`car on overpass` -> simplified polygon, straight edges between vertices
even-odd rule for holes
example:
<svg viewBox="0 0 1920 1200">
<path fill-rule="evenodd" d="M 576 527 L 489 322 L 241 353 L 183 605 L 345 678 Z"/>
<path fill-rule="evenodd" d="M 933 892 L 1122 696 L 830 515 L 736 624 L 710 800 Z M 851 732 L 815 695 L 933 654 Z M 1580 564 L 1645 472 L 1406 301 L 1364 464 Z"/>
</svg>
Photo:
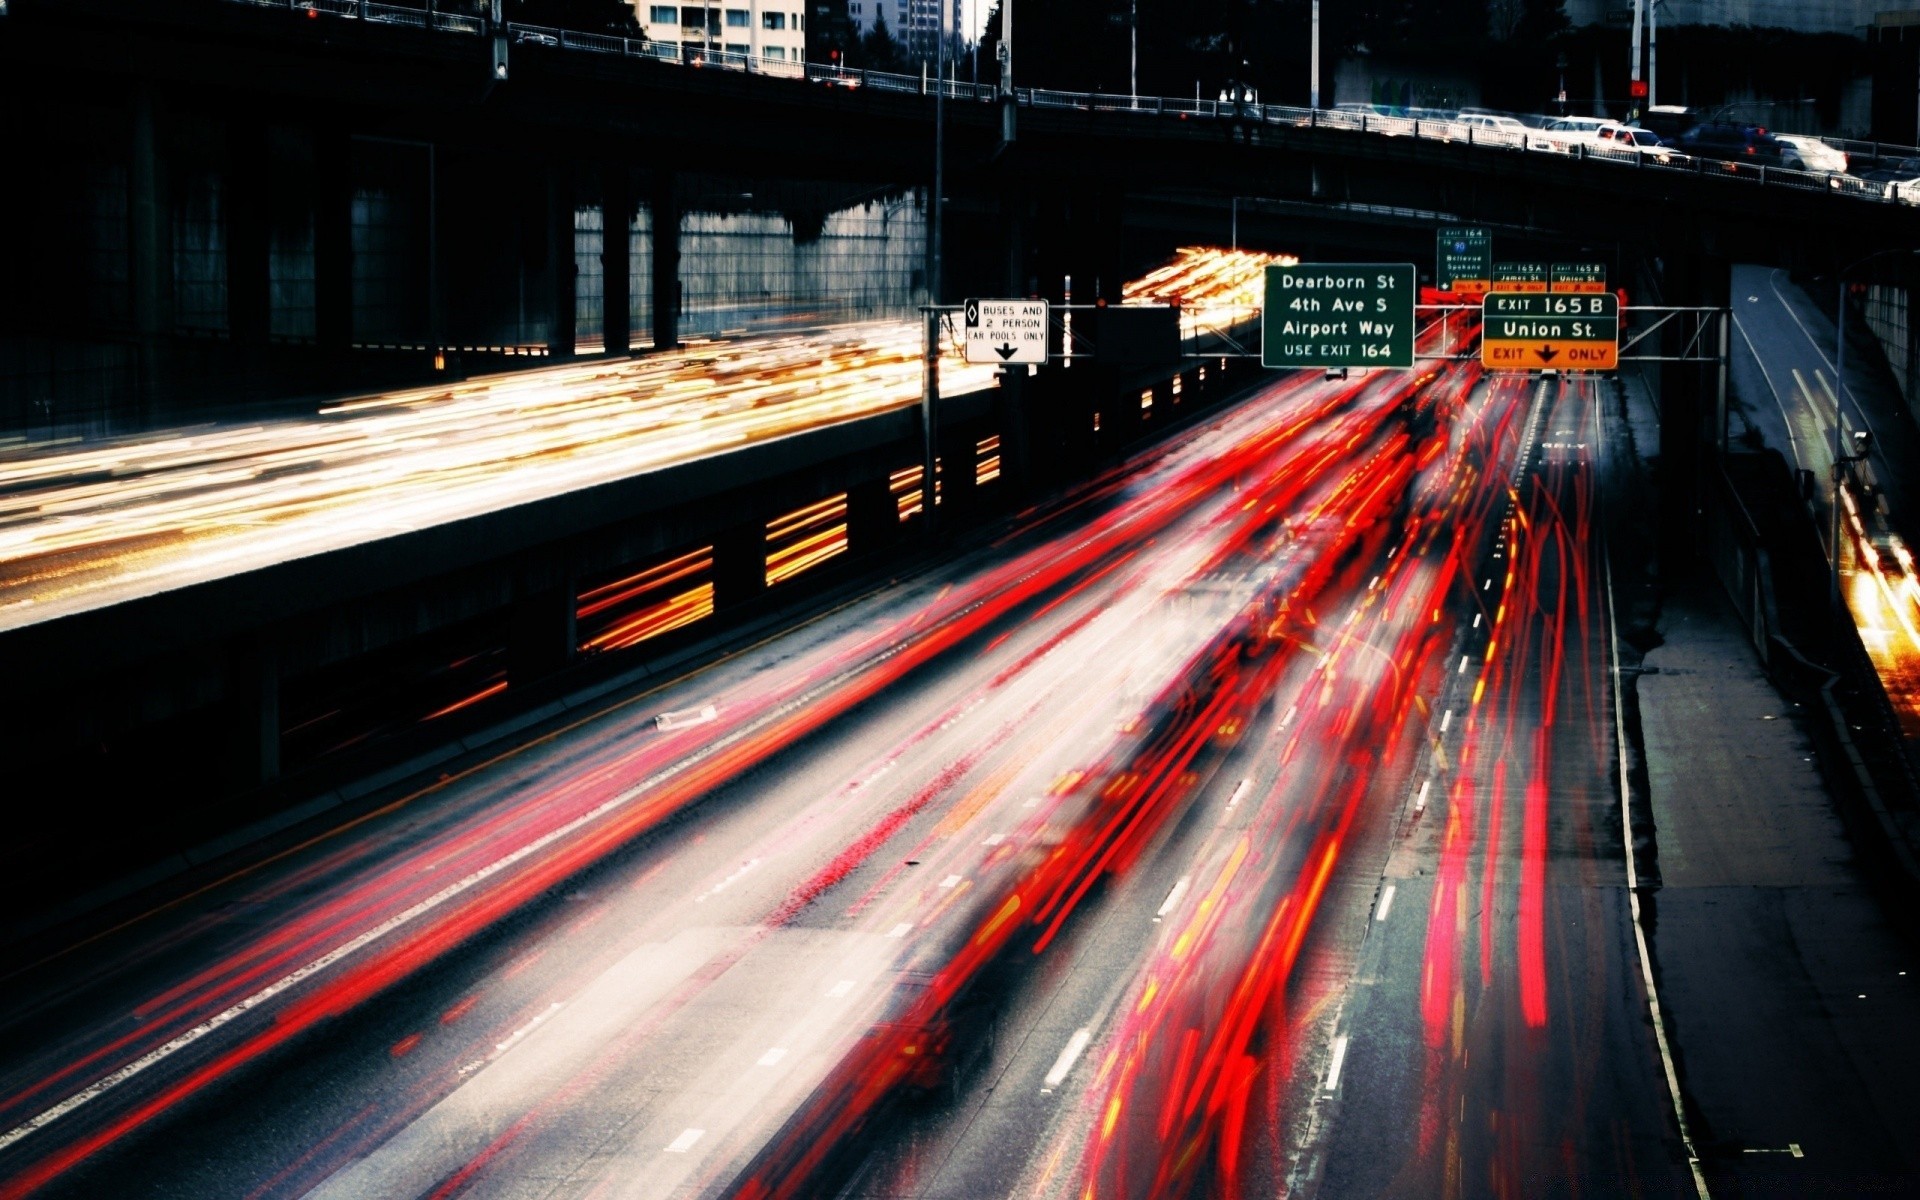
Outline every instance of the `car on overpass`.
<svg viewBox="0 0 1920 1200">
<path fill-rule="evenodd" d="M 1644 157 L 1660 163 L 1670 162 L 1674 152 L 1658 135 L 1647 129 L 1611 123 L 1601 125 L 1586 143 L 1586 151 L 1597 156 L 1633 159 Z"/>
<path fill-rule="evenodd" d="M 1543 135 L 1512 116 L 1479 111 L 1463 112 L 1454 119 L 1463 131 L 1469 131 L 1476 141 L 1511 145 L 1522 148 L 1545 148 L 1546 143 Z"/>
<path fill-rule="evenodd" d="M 1849 158 L 1846 153 L 1832 146 L 1820 138 L 1808 135 L 1775 133 L 1775 139 L 1798 154 L 1809 171 L 1842 175 L 1848 172 Z"/>
<path fill-rule="evenodd" d="M 1729 122 L 1711 122 L 1696 126 L 1681 135 L 1674 147 L 1689 156 L 1729 163 L 1807 171 L 1807 165 L 1798 152 L 1777 139 L 1763 127 Z"/>
<path fill-rule="evenodd" d="M 1636 124 L 1640 127 L 1650 130 L 1670 144 L 1675 143 L 1681 136 L 1702 122 L 1704 118 L 1696 109 L 1682 105 L 1654 105 L 1641 114 Z"/>
<path fill-rule="evenodd" d="M 1597 117 L 1571 116 L 1549 119 L 1539 130 L 1536 137 L 1545 144 L 1541 148 L 1562 153 L 1573 153 L 1575 143 L 1583 144 L 1590 143 L 1601 128 L 1614 124 L 1609 119 Z"/>
</svg>

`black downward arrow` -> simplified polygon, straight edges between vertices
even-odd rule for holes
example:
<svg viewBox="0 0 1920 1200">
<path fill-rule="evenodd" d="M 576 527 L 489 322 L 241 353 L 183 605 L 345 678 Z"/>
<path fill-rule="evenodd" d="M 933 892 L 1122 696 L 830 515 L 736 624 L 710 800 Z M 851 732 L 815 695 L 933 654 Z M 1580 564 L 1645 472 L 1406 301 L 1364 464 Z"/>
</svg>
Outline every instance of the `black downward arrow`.
<svg viewBox="0 0 1920 1200">
<path fill-rule="evenodd" d="M 1009 344 L 1003 344 L 1003 347 L 995 348 L 995 352 L 1001 357 L 1003 361 L 1009 360 L 1018 352 L 1017 348 Z"/>
<path fill-rule="evenodd" d="M 1550 345 L 1544 345 L 1536 351 L 1543 362 L 1549 363 L 1556 357 L 1558 352 Z"/>
</svg>

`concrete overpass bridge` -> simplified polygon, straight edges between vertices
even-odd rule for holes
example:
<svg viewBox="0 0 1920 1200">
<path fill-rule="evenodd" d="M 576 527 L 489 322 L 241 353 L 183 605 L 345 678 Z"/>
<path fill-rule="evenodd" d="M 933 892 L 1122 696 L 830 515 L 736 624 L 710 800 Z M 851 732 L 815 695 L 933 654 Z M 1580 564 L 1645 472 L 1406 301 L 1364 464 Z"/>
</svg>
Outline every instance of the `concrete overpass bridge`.
<svg viewBox="0 0 1920 1200">
<path fill-rule="evenodd" d="M 580 346 L 676 345 L 697 263 L 687 213 L 758 214 L 784 219 L 797 243 L 817 238 L 834 212 L 885 204 L 925 219 L 924 192 L 934 174 L 933 99 L 905 77 L 794 78 L 659 60 L 656 46 L 351 1 L 18 2 L 0 25 L 0 56 L 17 160 L 39 164 L 38 185 L 0 198 L 0 227 L 9 231 L 4 322 L 11 351 L 0 421 L 14 428 L 72 423 L 30 406 L 62 388 L 140 397 L 136 419 L 164 421 L 214 402 L 354 390 L 573 354 Z M 1817 270 L 1920 239 L 1920 213 L 1856 179 L 1692 161 L 1614 160 L 1541 152 L 1510 136 L 1400 118 L 1204 101 L 1019 92 L 1018 138 L 1003 143 L 1000 104 L 986 89 L 953 85 L 947 113 L 943 299 L 985 292 L 1112 299 L 1120 282 L 1183 240 L 1222 240 L 1247 197 L 1249 239 L 1281 234 L 1274 248 L 1378 242 L 1368 217 L 1389 210 L 1495 225 L 1524 237 L 1617 247 L 1674 275 L 1669 302 L 1720 304 L 1699 264 L 1739 257 Z M 590 298 L 577 280 L 578 211 L 596 209 L 602 231 L 630 227 L 629 254 L 604 237 Z M 1258 215 L 1285 210 L 1283 229 Z"/>
</svg>

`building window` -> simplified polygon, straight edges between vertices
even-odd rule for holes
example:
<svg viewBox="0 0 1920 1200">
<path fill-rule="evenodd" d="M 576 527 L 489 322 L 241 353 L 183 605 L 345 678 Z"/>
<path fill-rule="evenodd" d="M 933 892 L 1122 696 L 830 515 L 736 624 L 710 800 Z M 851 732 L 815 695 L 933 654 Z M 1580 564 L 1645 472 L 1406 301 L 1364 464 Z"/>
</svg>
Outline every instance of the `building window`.
<svg viewBox="0 0 1920 1200">
<path fill-rule="evenodd" d="M 787 56 L 785 47 L 772 45 L 762 46 L 762 58 L 767 61 L 785 61 Z"/>
<path fill-rule="evenodd" d="M 762 14 L 763 29 L 771 31 L 785 30 L 786 26 L 786 14 L 781 12 L 768 12 Z"/>
<path fill-rule="evenodd" d="M 742 9 L 727 9 L 726 14 L 726 25 L 730 28 L 750 28 L 750 11 Z"/>
<path fill-rule="evenodd" d="M 678 13 L 676 7 L 668 5 L 653 5 L 650 10 L 650 22 L 656 24 L 675 24 L 678 20 Z"/>
<path fill-rule="evenodd" d="M 724 52 L 730 56 L 750 57 L 751 49 L 749 45 L 728 43 L 724 47 Z"/>
<path fill-rule="evenodd" d="M 698 32 L 704 28 L 712 33 L 718 33 L 720 29 L 721 13 L 719 9 L 710 9 L 705 7 L 683 6 L 681 10 L 681 23 L 684 29 Z"/>
</svg>

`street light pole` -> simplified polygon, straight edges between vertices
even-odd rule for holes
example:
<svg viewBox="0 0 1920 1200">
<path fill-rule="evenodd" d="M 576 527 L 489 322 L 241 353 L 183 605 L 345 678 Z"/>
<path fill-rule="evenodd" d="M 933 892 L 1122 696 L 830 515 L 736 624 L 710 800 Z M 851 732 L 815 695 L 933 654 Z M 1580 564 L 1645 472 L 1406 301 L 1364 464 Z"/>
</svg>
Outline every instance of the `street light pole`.
<svg viewBox="0 0 1920 1200">
<path fill-rule="evenodd" d="M 1633 0 L 1630 51 L 1630 77 L 1632 85 L 1638 85 L 1642 80 L 1642 52 L 1643 8 L 1645 0 Z M 1630 110 L 1638 101 L 1638 86 L 1630 87 Z"/>
<path fill-rule="evenodd" d="M 946 24 L 948 0 L 939 0 L 938 47 L 936 55 L 935 148 L 932 195 L 930 199 L 930 251 L 925 337 L 922 415 L 923 437 L 923 476 L 921 481 L 923 528 L 930 537 L 935 530 L 937 447 L 936 409 L 939 397 L 940 333 L 943 261 L 944 126 L 946 57 Z"/>
<path fill-rule="evenodd" d="M 1649 110 L 1657 104 L 1657 10 L 1661 0 L 1647 0 L 1648 24 L 1648 47 L 1647 51 L 1648 63 L 1648 92 L 1647 103 Z"/>
<path fill-rule="evenodd" d="M 1317 110 L 1321 107 L 1321 71 L 1320 56 L 1321 36 L 1320 15 L 1321 9 L 1320 0 L 1312 0 L 1311 12 L 1310 65 L 1310 109 Z"/>
<path fill-rule="evenodd" d="M 1016 132 L 1016 100 L 1013 81 L 1013 22 L 1014 0 L 1001 0 L 1002 29 L 997 51 L 1000 80 L 999 87 L 1002 109 L 1002 126 L 1001 139 L 1004 144 L 1014 142 Z"/>
<path fill-rule="evenodd" d="M 1138 0 L 1130 0 L 1130 88 L 1131 108 L 1138 109 L 1138 100 L 1137 68 L 1138 64 L 1137 9 Z"/>
</svg>

